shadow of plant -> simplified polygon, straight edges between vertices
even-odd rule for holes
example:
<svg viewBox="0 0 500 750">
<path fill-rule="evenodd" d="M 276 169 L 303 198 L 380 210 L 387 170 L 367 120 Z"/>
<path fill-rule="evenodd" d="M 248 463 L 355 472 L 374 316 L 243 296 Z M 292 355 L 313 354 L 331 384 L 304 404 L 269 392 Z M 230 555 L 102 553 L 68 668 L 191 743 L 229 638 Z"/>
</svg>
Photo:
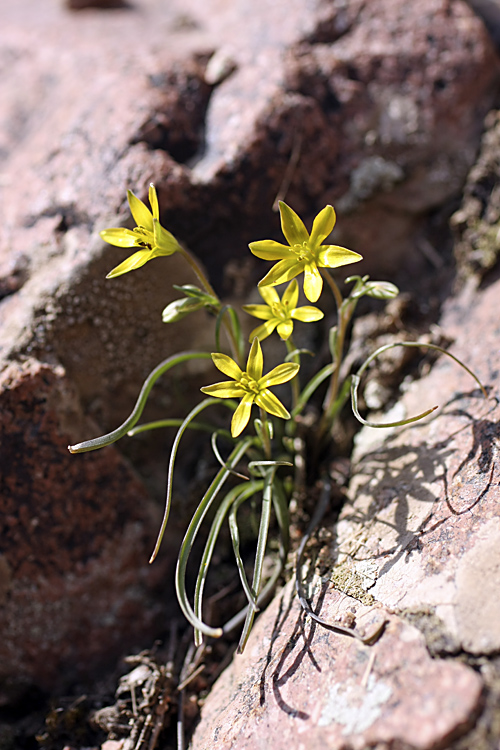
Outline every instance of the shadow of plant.
<svg viewBox="0 0 500 750">
<path fill-rule="evenodd" d="M 439 415 L 423 424 L 413 424 L 388 437 L 383 447 L 364 455 L 358 466 L 359 473 L 352 479 L 355 490 L 351 511 L 344 509 L 343 521 L 365 531 L 357 549 L 337 538 L 335 546 L 337 560 L 343 556 L 359 559 L 389 558 L 378 572 L 379 577 L 390 570 L 405 553 L 409 555 L 418 549 L 423 536 L 443 524 L 452 516 L 459 516 L 469 512 L 479 504 L 494 483 L 495 455 L 500 438 L 500 425 L 489 417 L 498 408 L 498 399 L 494 399 L 486 414 L 475 416 L 472 404 L 480 394 L 476 391 L 456 394 L 442 409 Z M 428 437 L 428 425 L 436 419 L 444 420 L 452 417 L 452 429 L 444 439 L 430 443 Z M 388 534 L 382 534 L 377 550 L 363 540 L 369 535 L 369 530 L 378 525 L 387 528 Z M 449 512 L 435 519 L 436 501 L 441 496 Z M 460 503 L 453 500 L 460 494 L 460 485 L 468 485 L 468 491 Z M 458 452 L 468 441 L 471 446 L 467 454 L 461 461 Z M 422 441 L 414 440 L 419 431 L 425 431 Z M 453 405 L 471 400 L 471 408 L 466 404 L 457 408 Z M 383 539 L 391 541 L 389 545 L 382 544 Z M 368 552 L 363 557 L 362 547 Z"/>
</svg>

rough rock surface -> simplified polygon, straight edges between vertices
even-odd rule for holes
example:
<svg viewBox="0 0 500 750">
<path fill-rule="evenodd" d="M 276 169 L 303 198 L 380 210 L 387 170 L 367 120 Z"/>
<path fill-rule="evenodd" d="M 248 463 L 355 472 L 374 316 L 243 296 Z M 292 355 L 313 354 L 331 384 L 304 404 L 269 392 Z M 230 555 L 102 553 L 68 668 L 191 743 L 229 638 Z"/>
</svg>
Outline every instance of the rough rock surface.
<svg viewBox="0 0 500 750">
<path fill-rule="evenodd" d="M 28 0 L 3 2 L 0 52 L 1 82 L 0 151 L 2 155 L 0 245 L 0 347 L 3 375 L 0 408 L 8 450 L 17 445 L 14 463 L 3 452 L 1 512 L 11 519 L 2 538 L 2 576 L 11 630 L 2 655 L 1 672 L 45 684 L 87 661 L 89 642 L 95 646 L 95 664 L 117 641 L 123 627 L 131 635 L 151 628 L 150 596 L 143 587 L 144 535 L 151 535 L 150 519 L 133 501 L 145 492 L 116 453 L 72 458 L 64 453 L 67 442 L 94 436 L 92 424 L 67 415 L 66 389 L 75 394 L 71 413 L 89 413 L 102 431 L 113 428 L 129 412 L 143 378 L 158 361 L 179 348 L 205 343 L 205 324 L 165 329 L 158 319 L 172 281 L 187 280 L 176 257 L 170 259 L 163 279 L 156 263 L 118 282 L 104 282 L 103 275 L 125 255 L 119 249 L 104 248 L 97 230 L 129 220 L 124 199 L 126 186 L 144 196 L 149 181 L 157 183 L 166 223 L 214 270 L 219 289 L 241 274 L 246 239 L 278 231 L 275 220 L 264 219 L 280 190 L 308 218 L 322 202 L 339 199 L 347 220 L 343 239 L 362 249 L 373 265 L 396 264 L 409 247 L 402 239 L 422 228 L 424 214 L 457 192 L 474 155 L 484 113 L 489 109 L 498 81 L 498 58 L 481 22 L 462 1 L 424 0 L 414 10 L 398 0 L 263 3 L 258 13 L 244 2 L 106 3 L 115 8 L 81 8 L 90 3 Z M 189 399 L 189 381 L 183 380 L 175 394 L 159 390 L 156 402 L 166 410 Z M 149 473 L 158 443 L 156 439 L 129 450 Z M 114 529 L 109 549 L 99 550 L 89 528 L 99 528 Z M 127 609 L 127 580 L 138 597 L 129 619 L 117 614 Z M 63 638 L 82 625 L 88 635 L 63 646 Z M 106 494 L 106 503 L 86 502 L 93 487 Z M 42 657 L 29 665 L 35 643 L 48 643 Z M 244 295 L 249 266 L 238 290 L 232 282 L 225 291 Z M 54 525 L 61 546 L 52 572 Z M 110 578 L 117 605 L 105 601 Z M 237 257 L 224 276 L 221 270 L 230 253 Z M 27 591 L 33 607 L 20 608 Z M 58 670 L 46 666 L 53 657 Z"/>
<path fill-rule="evenodd" d="M 65 685 L 78 678 L 87 677 L 106 664 L 112 665 L 125 648 L 145 644 L 156 632 L 166 612 L 155 592 L 168 559 L 155 568 L 146 566 L 159 518 L 141 482 L 115 449 L 84 455 L 76 462 L 67 451 L 68 442 L 73 442 L 87 425 L 74 389 L 69 383 L 63 368 L 28 360 L 8 367 L 2 375 L 2 419 L 0 425 L 0 446 L 1 454 L 0 495 L 2 499 L 0 569 L 0 705 L 8 704 L 23 685 L 35 684 L 43 688 Z"/>
<path fill-rule="evenodd" d="M 500 182 L 499 178 L 500 158 L 500 113 L 493 109 L 487 116 L 485 124 L 486 129 L 477 161 L 469 173 L 464 189 L 464 195 L 461 207 L 453 216 L 451 220 L 455 235 L 454 252 L 457 263 L 458 277 L 458 285 L 463 285 L 472 277 L 482 277 L 495 265 L 500 251 L 500 238 L 498 228 L 500 213 Z"/>
<path fill-rule="evenodd" d="M 429 750 L 463 732 L 472 722 L 480 705 L 481 679 L 465 665 L 430 659 L 422 634 L 414 627 L 389 614 L 384 634 L 374 646 L 367 646 L 345 636 L 340 636 L 304 620 L 297 600 L 289 584 L 259 619 L 244 654 L 237 657 L 215 685 L 202 710 L 202 719 L 191 744 L 192 750 L 216 747 L 222 750 L 260 750 L 272 746 L 297 750 L 321 748 L 362 750 L 368 747 L 407 747 Z M 370 634 L 373 627 L 369 618 L 380 618 L 380 610 L 373 610 L 321 585 L 320 605 L 322 617 L 333 619 L 355 612 L 359 624 Z"/>
<path fill-rule="evenodd" d="M 471 376 L 444 356 L 425 378 L 413 383 L 390 416 L 379 416 L 379 421 L 404 418 L 438 402 L 443 405 L 440 414 L 423 424 L 386 431 L 365 428 L 358 439 L 349 498 L 334 532 L 332 581 L 343 581 L 341 593 L 331 591 L 329 580 L 315 581 L 317 611 L 330 622 L 354 610 L 359 627 L 370 633 L 370 622 L 366 620 L 367 598 L 373 597 L 372 616 L 388 616 L 388 626 L 375 646 L 368 647 L 301 622 L 296 601 L 287 589 L 260 618 L 243 657 L 236 657 L 206 702 L 193 743 L 195 749 L 212 746 L 252 750 L 273 744 L 295 748 L 444 747 L 464 733 L 462 747 L 497 747 L 499 739 L 491 713 L 479 746 L 467 734 L 481 709 L 482 678 L 495 696 L 494 672 L 483 658 L 496 655 L 500 646 L 500 614 L 497 597 L 500 584 L 499 532 L 498 421 L 499 327 L 496 307 L 500 286 L 498 279 L 479 293 L 470 288 L 448 303 L 441 323 L 445 333 L 457 339 L 451 351 L 469 365 L 488 388 L 489 398 L 485 400 Z M 451 662 L 446 655 L 463 653 L 480 666 L 479 674 L 465 663 Z"/>
<path fill-rule="evenodd" d="M 498 556 L 498 518 L 500 497 L 496 464 L 499 416 L 497 383 L 500 364 L 498 353 L 499 328 L 495 308 L 499 286 L 498 281 L 474 297 L 466 293 L 450 305 L 442 322 L 443 330 L 457 340 L 451 351 L 470 366 L 489 388 L 489 400 L 484 399 L 471 377 L 448 358 L 443 357 L 426 378 L 412 385 L 398 406 L 402 415 L 418 413 L 425 404 L 442 403 L 442 411 L 428 423 L 396 431 L 378 447 L 366 430 L 360 433 L 351 491 L 352 503 L 346 506 L 337 529 L 338 564 L 347 566 L 365 581 L 365 586 L 376 599 L 394 610 L 417 612 L 434 619 L 436 637 L 441 639 L 438 650 L 454 652 L 462 650 L 475 655 L 496 653 L 500 645 L 500 632 L 497 590 L 500 583 L 500 572 Z"/>
</svg>

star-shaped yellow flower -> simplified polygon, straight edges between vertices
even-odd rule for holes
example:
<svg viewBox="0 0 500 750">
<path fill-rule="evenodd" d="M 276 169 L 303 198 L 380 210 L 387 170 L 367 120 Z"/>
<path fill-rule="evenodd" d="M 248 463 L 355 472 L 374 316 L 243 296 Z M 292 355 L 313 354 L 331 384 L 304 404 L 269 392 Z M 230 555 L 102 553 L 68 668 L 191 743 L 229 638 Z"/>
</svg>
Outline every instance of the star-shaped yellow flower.
<svg viewBox="0 0 500 750">
<path fill-rule="evenodd" d="M 290 414 L 277 397 L 268 388 L 290 381 L 296 375 L 299 369 L 299 365 L 294 363 L 285 363 L 277 366 L 267 374 L 263 376 L 263 359 L 262 350 L 258 339 L 254 337 L 247 362 L 247 368 L 244 373 L 234 360 L 228 356 L 220 353 L 213 353 L 212 358 L 215 366 L 232 380 L 201 388 L 202 393 L 222 399 L 235 398 L 242 398 L 232 418 L 231 427 L 231 433 L 233 437 L 238 437 L 247 425 L 250 418 L 251 408 L 254 403 L 270 414 L 285 419 L 290 419 Z"/>
<path fill-rule="evenodd" d="M 281 299 L 275 289 L 270 286 L 259 287 L 259 293 L 267 304 L 245 305 L 242 309 L 247 313 L 265 321 L 265 323 L 255 328 L 250 334 L 250 340 L 256 337 L 261 341 L 268 337 L 276 329 L 282 340 L 287 340 L 293 332 L 293 321 L 312 322 L 318 321 L 324 317 L 324 312 L 313 306 L 304 306 L 297 308 L 299 292 L 297 282 L 294 278 L 288 286 Z"/>
<path fill-rule="evenodd" d="M 179 248 L 178 243 L 174 236 L 162 227 L 159 221 L 159 207 L 155 186 L 151 184 L 149 190 L 149 201 L 153 212 L 129 190 L 127 192 L 130 209 L 137 226 L 132 230 L 124 228 L 112 228 L 101 231 L 100 235 L 104 241 L 116 246 L 129 248 L 134 247 L 141 248 L 109 273 L 106 278 L 113 278 L 141 267 L 150 260 L 156 257 L 173 255 Z"/>
<path fill-rule="evenodd" d="M 333 230 L 336 219 L 335 211 L 331 205 L 327 205 L 314 219 L 311 235 L 308 233 L 300 217 L 284 202 L 279 202 L 282 231 L 289 244 L 288 246 L 271 240 L 252 242 L 249 246 L 252 253 L 261 259 L 273 261 L 279 261 L 259 283 L 261 287 L 277 285 L 289 281 L 304 272 L 304 293 L 309 301 L 316 302 L 321 294 L 323 283 L 319 268 L 334 268 L 363 260 L 362 256 L 348 249 L 334 245 L 323 245 L 322 243 Z"/>
</svg>

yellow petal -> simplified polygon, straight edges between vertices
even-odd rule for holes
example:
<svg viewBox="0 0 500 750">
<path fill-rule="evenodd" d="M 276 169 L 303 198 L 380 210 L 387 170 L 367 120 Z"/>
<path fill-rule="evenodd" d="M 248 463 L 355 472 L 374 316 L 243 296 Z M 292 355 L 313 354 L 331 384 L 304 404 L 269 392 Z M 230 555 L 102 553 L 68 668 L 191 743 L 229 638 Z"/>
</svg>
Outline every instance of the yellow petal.
<svg viewBox="0 0 500 750">
<path fill-rule="evenodd" d="M 323 280 L 315 264 L 307 264 L 304 270 L 304 293 L 307 299 L 312 302 L 316 302 L 321 295 L 323 284 Z"/>
<path fill-rule="evenodd" d="M 330 245 L 322 247 L 318 255 L 318 265 L 321 267 L 325 267 L 334 268 L 361 261 L 363 259 L 362 256 L 355 252 L 340 246 Z"/>
<path fill-rule="evenodd" d="M 276 319 L 266 321 L 265 323 L 259 326 L 252 330 L 249 336 L 249 340 L 252 342 L 254 338 L 258 338 L 261 342 L 270 335 L 274 330 L 278 324 L 278 320 Z"/>
<path fill-rule="evenodd" d="M 133 217 L 137 225 L 143 227 L 153 233 L 153 217 L 150 211 L 146 206 L 132 191 L 128 190 L 127 192 L 130 209 Z"/>
<path fill-rule="evenodd" d="M 203 387 L 199 390 L 208 395 L 223 399 L 230 398 L 239 398 L 246 394 L 243 388 L 233 381 L 227 381 L 225 382 L 217 383 L 210 386 Z"/>
<path fill-rule="evenodd" d="M 155 257 L 154 251 L 148 250 L 140 250 L 128 258 L 118 266 L 108 273 L 106 277 L 108 279 L 120 276 L 130 271 L 135 270 L 141 267 L 150 260 Z"/>
<path fill-rule="evenodd" d="M 262 350 L 258 338 L 254 338 L 247 361 L 247 373 L 250 377 L 257 381 L 262 377 L 263 365 L 263 357 Z"/>
<path fill-rule="evenodd" d="M 152 182 L 149 187 L 149 200 L 152 210 L 153 218 L 159 220 L 159 207 L 157 195 L 156 190 Z"/>
<path fill-rule="evenodd" d="M 212 353 L 212 360 L 217 368 L 226 375 L 236 381 L 240 380 L 243 374 L 240 368 L 234 360 L 225 354 L 219 353 Z"/>
<path fill-rule="evenodd" d="M 283 233 L 289 243 L 292 247 L 297 244 L 301 245 L 309 241 L 309 234 L 299 216 L 285 203 L 280 200 L 279 205 L 281 220 L 281 225 Z"/>
<path fill-rule="evenodd" d="M 169 256 L 176 252 L 179 248 L 179 244 L 173 235 L 162 227 L 158 220 L 154 217 L 153 221 L 154 231 L 154 242 L 159 255 Z"/>
<path fill-rule="evenodd" d="M 243 305 L 242 308 L 244 312 L 260 319 L 264 320 L 268 320 L 273 317 L 273 313 L 268 305 Z M 271 287 L 266 287 L 265 290 L 271 289 Z"/>
<path fill-rule="evenodd" d="M 101 238 L 106 242 L 115 246 L 126 247 L 128 248 L 133 247 L 137 244 L 138 236 L 131 230 L 123 228 L 111 228 L 100 231 Z"/>
<path fill-rule="evenodd" d="M 259 288 L 270 285 L 274 286 L 291 280 L 300 274 L 304 269 L 304 262 L 298 260 L 294 257 L 289 259 L 283 260 L 277 263 L 259 283 Z"/>
<path fill-rule="evenodd" d="M 296 363 L 284 363 L 274 368 L 266 375 L 259 380 L 259 386 L 266 388 L 287 382 L 293 378 L 297 373 L 299 371 L 300 365 Z"/>
<path fill-rule="evenodd" d="M 278 294 L 276 290 L 272 287 L 260 287 L 259 290 L 260 295 L 269 306 L 280 303 L 280 299 Z"/>
<path fill-rule="evenodd" d="M 291 282 L 284 293 L 282 299 L 282 303 L 286 306 L 289 311 L 293 310 L 296 306 L 298 301 L 299 292 L 298 283 L 294 278 Z"/>
<path fill-rule="evenodd" d="M 265 390 L 255 397 L 255 403 L 267 412 L 275 416 L 285 419 L 289 419 L 290 415 L 289 413 L 277 397 L 269 390 Z"/>
<path fill-rule="evenodd" d="M 296 308 L 292 311 L 291 316 L 294 320 L 298 320 L 302 322 L 314 322 L 320 320 L 324 317 L 324 313 L 319 309 L 315 307 L 311 306 L 305 306 L 298 308 Z"/>
<path fill-rule="evenodd" d="M 274 241 L 272 240 L 263 240 L 250 243 L 249 248 L 254 255 L 260 259 L 273 261 L 280 260 L 289 256 L 291 252 L 290 247 Z"/>
<path fill-rule="evenodd" d="M 255 395 L 247 393 L 242 399 L 232 418 L 231 425 L 231 435 L 234 437 L 238 437 L 247 425 L 250 418 L 251 408 L 254 401 Z"/>
<path fill-rule="evenodd" d="M 313 250 L 320 246 L 324 240 L 328 237 L 333 230 L 336 219 L 335 211 L 331 205 L 327 205 L 316 217 L 314 220 L 309 243 L 312 250 Z"/>
<path fill-rule="evenodd" d="M 293 324 L 292 320 L 286 320 L 281 322 L 277 326 L 277 332 L 282 340 L 286 340 L 290 337 L 293 332 Z"/>
</svg>

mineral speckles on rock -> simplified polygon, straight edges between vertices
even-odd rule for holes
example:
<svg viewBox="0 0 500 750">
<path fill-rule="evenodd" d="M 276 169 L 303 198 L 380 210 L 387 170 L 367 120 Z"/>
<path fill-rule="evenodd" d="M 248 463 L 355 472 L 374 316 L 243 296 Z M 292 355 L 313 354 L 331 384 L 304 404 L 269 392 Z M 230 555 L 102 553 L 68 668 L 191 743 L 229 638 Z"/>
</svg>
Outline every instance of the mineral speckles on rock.
<svg viewBox="0 0 500 750">
<path fill-rule="evenodd" d="M 347 736 L 361 733 L 370 728 L 375 721 L 380 718 L 384 706 L 388 701 L 393 693 L 392 689 L 388 684 L 376 679 L 373 674 L 368 677 L 366 685 L 350 680 L 342 685 L 336 684 L 329 689 L 328 697 L 323 706 L 321 714 L 317 723 L 318 727 L 327 726 L 334 723 L 343 725 L 342 735 Z"/>
<path fill-rule="evenodd" d="M 288 585 L 257 623 L 245 651 L 220 678 L 202 709 L 202 719 L 193 739 L 192 750 L 201 750 L 213 746 L 253 750 L 273 746 L 297 749 L 305 742 L 308 750 L 328 747 L 332 750 L 360 749 L 379 745 L 385 747 L 399 744 L 423 750 L 433 748 L 453 734 L 459 734 L 472 720 L 478 708 L 481 691 L 481 680 L 473 671 L 462 665 L 431 659 L 418 630 L 389 615 L 385 634 L 371 647 L 317 627 L 304 619 Z M 333 610 L 337 609 L 337 616 L 353 603 L 335 592 L 324 595 L 320 615 L 332 617 Z"/>
<path fill-rule="evenodd" d="M 472 304 L 468 291 L 447 307 L 442 327 L 457 340 L 453 350 L 481 379 L 490 390 L 491 399 L 485 399 L 470 376 L 449 359 L 442 357 L 427 377 L 414 383 L 402 399 L 406 414 L 411 415 L 433 401 L 442 403 L 441 414 L 426 423 L 394 431 L 384 444 L 373 447 L 359 438 L 351 490 L 352 504 L 345 507 L 338 528 L 338 553 L 349 557 L 353 566 L 367 559 L 378 561 L 377 580 L 369 590 L 379 602 L 402 611 L 429 610 L 439 618 L 432 640 L 440 636 L 448 651 L 460 649 L 475 655 L 496 653 L 500 646 L 500 613 L 497 593 L 500 586 L 500 535 L 498 529 L 499 501 L 497 464 L 500 409 L 496 401 L 499 359 L 496 302 L 499 286 L 497 282 L 477 295 Z"/>
<path fill-rule="evenodd" d="M 475 655 L 498 653 L 500 649 L 500 530 L 497 518 L 485 524 L 477 532 L 475 545 L 465 553 L 459 562 L 456 575 L 456 589 L 454 605 L 454 613 L 456 618 L 458 637 L 464 650 Z"/>
</svg>

